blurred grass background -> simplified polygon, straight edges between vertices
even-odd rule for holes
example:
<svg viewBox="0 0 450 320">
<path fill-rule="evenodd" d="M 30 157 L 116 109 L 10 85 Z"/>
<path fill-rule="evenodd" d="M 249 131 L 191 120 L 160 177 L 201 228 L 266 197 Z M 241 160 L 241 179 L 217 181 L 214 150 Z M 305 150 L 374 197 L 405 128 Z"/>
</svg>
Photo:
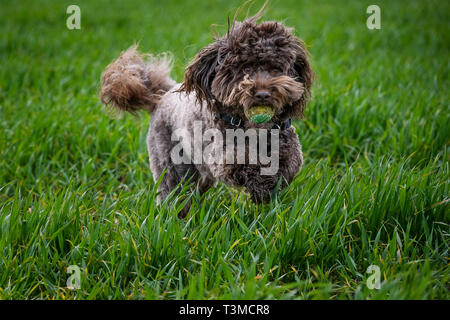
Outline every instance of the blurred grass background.
<svg viewBox="0 0 450 320">
<path fill-rule="evenodd" d="M 104 111 L 98 99 L 99 80 L 104 67 L 128 47 L 138 41 L 143 52 L 172 52 L 175 59 L 173 78 L 182 82 L 184 67 L 201 48 L 212 41 L 211 29 L 224 33 L 228 16 L 232 16 L 243 1 L 76 1 L 81 10 L 81 30 L 66 29 L 68 1 L 4 1 L 0 2 L 0 288 L 0 298 L 105 299 L 440 299 L 449 299 L 448 235 L 449 231 L 449 82 L 450 4 L 445 1 L 271 1 L 264 19 L 284 21 L 308 44 L 317 78 L 305 119 L 295 123 L 305 155 L 305 166 L 290 187 L 269 205 L 254 206 L 246 195 L 224 186 L 194 197 L 193 209 L 187 219 L 180 222 L 176 217 L 181 205 L 174 200 L 156 206 L 155 189 L 148 166 L 145 138 L 149 117 L 112 119 Z M 70 291 L 66 287 L 68 265 L 78 265 L 84 270 L 80 290 Z M 372 3 L 381 7 L 381 30 L 366 29 L 366 8 Z M 369 290 L 366 285 L 368 265 L 381 267 L 381 290 Z M 255 2 L 253 13 L 263 3 Z"/>
</svg>

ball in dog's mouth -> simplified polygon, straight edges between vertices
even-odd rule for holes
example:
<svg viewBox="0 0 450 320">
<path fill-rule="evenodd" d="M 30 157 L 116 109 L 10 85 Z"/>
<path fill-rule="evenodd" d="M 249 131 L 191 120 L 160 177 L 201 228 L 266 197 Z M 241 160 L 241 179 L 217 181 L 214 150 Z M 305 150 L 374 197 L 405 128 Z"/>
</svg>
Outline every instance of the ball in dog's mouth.
<svg viewBox="0 0 450 320">
<path fill-rule="evenodd" d="M 273 107 L 269 106 L 254 106 L 252 107 L 244 110 L 246 117 L 252 122 L 256 124 L 260 124 L 265 123 L 272 119 L 274 115 L 275 111 Z"/>
</svg>

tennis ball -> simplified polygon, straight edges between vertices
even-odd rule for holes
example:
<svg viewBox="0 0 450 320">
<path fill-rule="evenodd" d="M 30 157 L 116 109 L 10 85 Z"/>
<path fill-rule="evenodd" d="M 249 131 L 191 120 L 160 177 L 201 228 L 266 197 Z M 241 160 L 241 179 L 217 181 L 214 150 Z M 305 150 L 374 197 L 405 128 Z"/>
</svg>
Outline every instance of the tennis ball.
<svg viewBox="0 0 450 320">
<path fill-rule="evenodd" d="M 268 106 L 255 106 L 245 110 L 245 114 L 248 119 L 252 122 L 256 124 L 261 124 L 267 122 L 272 118 L 274 114 L 274 110 L 272 107 Z"/>
</svg>

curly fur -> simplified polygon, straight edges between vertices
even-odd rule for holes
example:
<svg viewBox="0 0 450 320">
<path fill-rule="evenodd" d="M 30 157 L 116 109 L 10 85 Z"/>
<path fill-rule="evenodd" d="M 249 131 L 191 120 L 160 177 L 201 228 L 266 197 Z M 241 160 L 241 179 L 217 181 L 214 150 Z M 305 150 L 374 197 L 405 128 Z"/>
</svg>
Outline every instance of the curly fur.
<svg viewBox="0 0 450 320">
<path fill-rule="evenodd" d="M 204 164 L 173 164 L 170 153 L 176 143 L 170 140 L 174 130 L 182 128 L 192 133 L 195 121 L 202 121 L 204 131 L 213 127 L 224 133 L 230 126 L 217 116 L 224 113 L 243 120 L 245 130 L 256 126 L 245 118 L 245 110 L 255 105 L 271 105 L 275 110 L 274 118 L 263 126 L 270 128 L 275 124 L 290 118 L 302 118 L 309 97 L 314 76 L 308 60 L 309 55 L 302 41 L 293 35 L 292 30 L 279 22 L 258 22 L 259 14 L 240 22 L 234 22 L 225 35 L 199 51 L 186 70 L 183 84 L 177 84 L 169 77 L 170 60 L 147 55 L 147 61 L 132 47 L 106 68 L 102 78 L 101 100 L 106 104 L 133 113 L 142 108 L 152 114 L 147 140 L 151 169 L 155 181 L 166 171 L 159 188 L 161 198 L 167 197 L 186 178 L 195 183 L 202 193 L 220 181 L 238 187 L 245 187 L 255 202 L 267 202 L 280 182 L 282 189 L 289 184 L 301 168 L 303 161 L 301 146 L 293 126 L 280 132 L 279 153 L 279 170 L 274 176 L 264 176 L 260 174 L 261 163 L 228 164 L 224 163 Z M 213 141 L 213 150 L 218 151 L 225 149 L 223 143 Z M 184 217 L 189 209 L 189 203 L 178 216 Z M 195 141 L 188 141 L 193 146 Z"/>
<path fill-rule="evenodd" d="M 169 75 L 171 70 L 171 59 L 166 55 L 155 57 L 149 54 L 145 55 L 140 55 L 136 50 L 136 44 L 121 54 L 119 58 L 108 66 L 102 76 L 100 98 L 105 105 L 109 105 L 123 111 L 127 111 L 133 113 L 140 109 L 144 109 L 150 114 L 157 105 L 162 95 L 175 85 L 175 81 L 172 80 Z"/>
<path fill-rule="evenodd" d="M 303 90 L 302 94 L 291 95 L 287 92 L 276 92 L 272 98 L 288 104 L 277 114 L 281 118 L 299 118 L 303 116 L 307 101 L 309 97 L 314 74 L 308 62 L 308 53 L 302 41 L 294 36 L 291 29 L 278 22 L 264 22 L 256 24 L 259 14 L 242 22 L 236 22 L 226 36 L 222 37 L 199 52 L 193 61 L 187 68 L 184 83 L 180 89 L 190 93 L 194 91 L 199 102 L 205 101 L 210 107 L 214 106 L 213 101 L 217 99 L 226 103 L 230 108 L 239 107 L 228 111 L 237 116 L 243 116 L 242 103 L 239 99 L 244 95 L 251 98 L 260 83 L 268 78 L 269 82 L 277 81 L 279 84 L 289 82 L 284 88 L 288 88 L 295 92 Z M 243 69 L 247 67 L 254 68 L 263 64 L 268 69 L 278 69 L 281 73 L 279 77 L 272 77 L 268 74 L 261 74 L 257 81 L 249 82 Z M 293 88 L 301 85 L 303 89 Z M 249 106 L 252 101 L 246 102 Z M 281 89 L 280 86 L 273 87 Z"/>
</svg>

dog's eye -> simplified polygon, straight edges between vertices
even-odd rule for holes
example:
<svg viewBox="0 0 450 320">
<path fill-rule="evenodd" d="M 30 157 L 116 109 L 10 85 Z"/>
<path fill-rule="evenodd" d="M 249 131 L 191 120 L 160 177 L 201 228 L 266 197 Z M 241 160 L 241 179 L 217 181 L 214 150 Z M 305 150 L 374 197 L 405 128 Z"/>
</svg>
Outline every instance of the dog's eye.
<svg viewBox="0 0 450 320">
<path fill-rule="evenodd" d="M 273 76 L 277 76 L 282 74 L 282 70 L 278 68 L 274 68 L 276 69 L 272 69 L 270 72 L 271 75 Z"/>
<path fill-rule="evenodd" d="M 251 72 L 251 68 L 250 67 L 246 67 L 242 70 L 247 74 L 249 74 Z"/>
</svg>

